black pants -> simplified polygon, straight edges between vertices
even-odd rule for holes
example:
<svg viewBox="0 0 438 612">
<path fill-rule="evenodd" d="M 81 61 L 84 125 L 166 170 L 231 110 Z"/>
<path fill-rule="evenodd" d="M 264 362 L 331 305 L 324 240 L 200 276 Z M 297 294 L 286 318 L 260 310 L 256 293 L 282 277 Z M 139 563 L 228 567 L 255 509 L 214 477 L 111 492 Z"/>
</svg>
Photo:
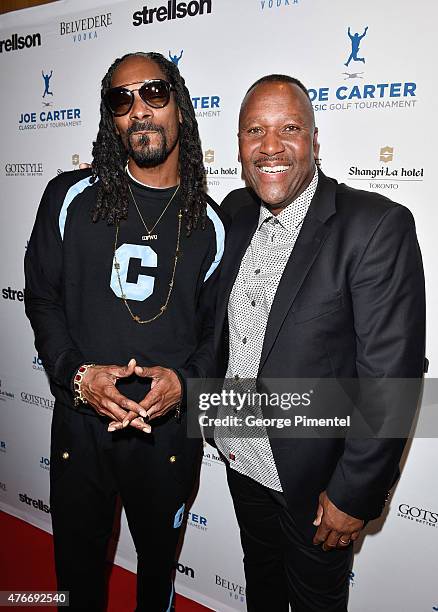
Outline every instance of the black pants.
<svg viewBox="0 0 438 612">
<path fill-rule="evenodd" d="M 347 612 L 348 578 L 352 557 L 352 547 L 343 550 L 323 551 L 320 546 L 315 546 L 300 532 L 287 506 L 283 494 L 269 489 L 228 467 L 227 472 L 228 481 L 241 534 L 246 582 L 247 608 L 249 612 L 288 612 L 290 603 L 292 612 Z"/>
<path fill-rule="evenodd" d="M 137 575 L 137 611 L 164 612 L 170 609 L 173 596 L 173 575 L 176 551 L 187 493 L 187 483 L 182 470 L 183 457 L 175 452 L 179 426 L 172 417 L 160 426 L 154 427 L 153 435 L 144 434 L 131 428 L 111 434 L 107 432 L 108 420 L 77 413 L 61 404 L 55 407 L 52 427 L 51 468 L 51 505 L 58 589 L 70 592 L 70 610 L 87 610 L 97 612 L 105 609 L 106 583 L 105 577 L 108 546 L 113 527 L 117 496 L 120 495 L 138 556 Z"/>
</svg>

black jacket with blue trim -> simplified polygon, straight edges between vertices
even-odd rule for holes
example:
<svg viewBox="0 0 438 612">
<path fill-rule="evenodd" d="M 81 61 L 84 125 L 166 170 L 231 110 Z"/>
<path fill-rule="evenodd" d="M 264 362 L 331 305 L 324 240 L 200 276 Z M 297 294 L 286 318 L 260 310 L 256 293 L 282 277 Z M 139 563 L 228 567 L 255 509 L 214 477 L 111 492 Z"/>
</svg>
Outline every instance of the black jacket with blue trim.
<svg viewBox="0 0 438 612">
<path fill-rule="evenodd" d="M 176 369 L 183 378 L 208 376 L 211 365 L 217 273 L 224 246 L 224 217 L 217 205 L 208 198 L 206 229 L 196 229 L 188 238 L 182 222 L 180 251 L 171 298 L 165 314 L 150 324 L 140 325 L 132 320 L 122 299 L 116 295 L 119 284 L 114 268 L 115 226 L 102 221 L 92 223 L 91 212 L 95 205 L 97 183 L 90 183 L 90 170 L 81 170 L 61 174 L 50 181 L 43 195 L 25 258 L 25 308 L 35 333 L 35 344 L 50 379 L 52 391 L 57 400 L 67 405 L 72 405 L 71 381 L 79 365 L 86 362 L 102 364 L 126 364 L 131 357 L 144 366 L 159 365 Z M 130 206 L 128 222 L 121 222 L 117 247 L 118 259 L 123 262 L 121 273 L 131 309 L 144 320 L 153 317 L 165 302 L 171 278 L 177 237 L 178 211 L 182 204 L 178 194 L 156 228 L 158 240 L 143 242 L 142 237 L 146 232 L 135 209 Z M 168 201 L 172 191 L 150 189 L 132 182 L 131 187 L 141 209 L 143 199 L 148 206 L 142 210 L 147 226 L 151 227 Z M 145 381 L 134 378 L 128 381 L 120 381 L 120 391 L 138 402 L 147 392 Z"/>
</svg>

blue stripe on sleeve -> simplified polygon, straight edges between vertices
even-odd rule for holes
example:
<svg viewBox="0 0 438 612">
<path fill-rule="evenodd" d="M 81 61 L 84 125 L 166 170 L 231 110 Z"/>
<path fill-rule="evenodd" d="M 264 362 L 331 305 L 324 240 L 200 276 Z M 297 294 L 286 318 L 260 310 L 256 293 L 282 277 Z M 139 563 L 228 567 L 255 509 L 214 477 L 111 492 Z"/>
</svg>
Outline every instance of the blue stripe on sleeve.
<svg viewBox="0 0 438 612">
<path fill-rule="evenodd" d="M 87 177 L 81 180 L 70 187 L 66 195 L 60 212 L 59 219 L 59 227 L 62 240 L 64 236 L 64 231 L 68 208 L 71 203 L 75 197 L 81 193 L 88 187 L 92 185 L 90 181 L 91 177 Z"/>
<path fill-rule="evenodd" d="M 211 276 L 218 266 L 222 258 L 224 250 L 225 238 L 225 229 L 223 224 L 220 218 L 211 206 L 212 205 L 207 204 L 207 216 L 212 222 L 214 226 L 216 237 L 216 251 L 215 258 L 205 276 L 204 283 Z"/>
</svg>

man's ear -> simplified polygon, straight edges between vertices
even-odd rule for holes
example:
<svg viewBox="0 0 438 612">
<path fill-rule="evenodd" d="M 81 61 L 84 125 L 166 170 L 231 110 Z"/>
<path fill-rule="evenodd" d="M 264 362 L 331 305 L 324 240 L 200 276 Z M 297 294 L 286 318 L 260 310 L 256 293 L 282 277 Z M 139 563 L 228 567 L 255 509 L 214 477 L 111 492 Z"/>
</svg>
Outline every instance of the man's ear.
<svg viewBox="0 0 438 612">
<path fill-rule="evenodd" d="M 319 159 L 320 144 L 319 145 L 318 138 L 318 128 L 316 127 L 314 128 L 313 143 L 313 147 L 314 157 L 315 159 Z"/>
</svg>

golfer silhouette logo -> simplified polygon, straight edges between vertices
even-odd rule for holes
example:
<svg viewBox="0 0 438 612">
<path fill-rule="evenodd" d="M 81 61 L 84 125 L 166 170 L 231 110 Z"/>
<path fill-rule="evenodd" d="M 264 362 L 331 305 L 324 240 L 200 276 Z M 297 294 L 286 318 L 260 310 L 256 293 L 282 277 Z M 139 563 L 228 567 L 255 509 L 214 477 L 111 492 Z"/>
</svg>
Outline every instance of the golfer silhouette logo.
<svg viewBox="0 0 438 612">
<path fill-rule="evenodd" d="M 45 98 L 46 95 L 50 95 L 53 96 L 53 91 L 52 93 L 49 89 L 49 83 L 51 78 L 53 74 L 53 70 L 51 70 L 50 74 L 44 74 L 44 71 L 42 71 L 42 75 L 44 82 L 44 92 L 42 97 Z"/>
<path fill-rule="evenodd" d="M 353 35 L 351 32 L 350 27 L 348 27 L 348 35 L 350 39 L 351 43 L 351 52 L 347 62 L 344 64 L 347 68 L 349 64 L 353 59 L 353 61 L 365 63 L 365 59 L 362 57 L 358 57 L 359 50 L 360 44 L 362 40 L 367 34 L 368 26 L 366 26 L 363 33 L 360 36 L 357 32 Z"/>
<path fill-rule="evenodd" d="M 175 55 L 172 55 L 170 49 L 169 52 L 169 58 L 177 67 L 181 59 L 183 54 L 183 50 L 182 49 L 179 56 Z"/>
</svg>

